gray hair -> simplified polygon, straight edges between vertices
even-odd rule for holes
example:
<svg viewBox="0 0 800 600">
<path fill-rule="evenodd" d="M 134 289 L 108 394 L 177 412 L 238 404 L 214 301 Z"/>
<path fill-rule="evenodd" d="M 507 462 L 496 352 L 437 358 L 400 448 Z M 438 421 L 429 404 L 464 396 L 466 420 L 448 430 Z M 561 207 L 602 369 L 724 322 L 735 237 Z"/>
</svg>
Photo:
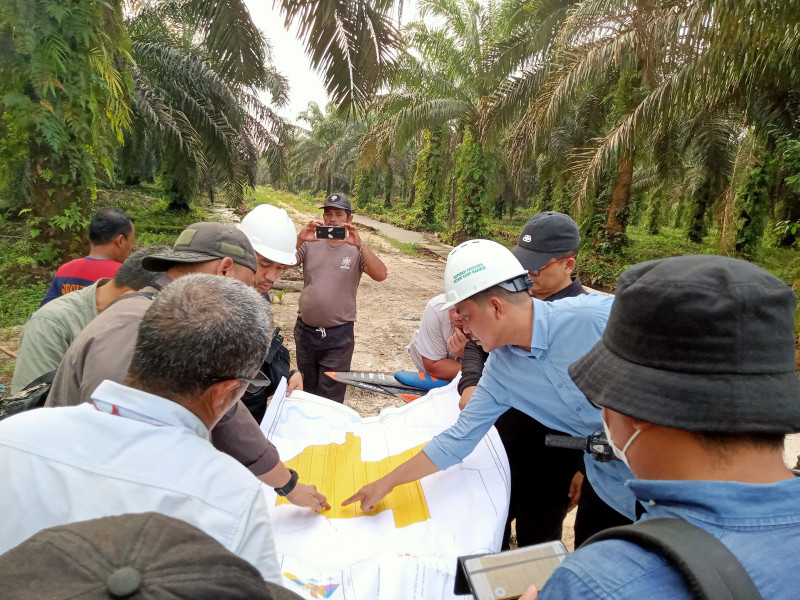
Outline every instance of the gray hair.
<svg viewBox="0 0 800 600">
<path fill-rule="evenodd" d="M 158 294 L 142 320 L 128 375 L 143 390 L 172 399 L 197 397 L 215 382 L 240 377 L 251 378 L 264 361 L 271 341 L 273 320 L 270 305 L 252 288 L 231 278 L 206 274 L 190 274 L 178 278 Z"/>
<path fill-rule="evenodd" d="M 153 245 L 138 250 L 130 255 L 123 263 L 117 271 L 113 278 L 114 282 L 117 287 L 128 287 L 138 291 L 155 283 L 155 282 L 163 273 L 148 271 L 142 267 L 142 260 L 146 257 L 151 255 L 170 251 L 169 247 L 162 245 Z"/>
</svg>

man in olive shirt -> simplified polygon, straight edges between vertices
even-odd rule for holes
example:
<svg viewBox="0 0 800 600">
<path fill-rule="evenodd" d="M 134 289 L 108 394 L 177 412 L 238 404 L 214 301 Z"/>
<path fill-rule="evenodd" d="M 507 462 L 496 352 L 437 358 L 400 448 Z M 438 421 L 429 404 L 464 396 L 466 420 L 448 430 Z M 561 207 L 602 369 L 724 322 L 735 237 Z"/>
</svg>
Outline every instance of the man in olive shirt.
<svg viewBox="0 0 800 600">
<path fill-rule="evenodd" d="M 55 371 L 71 343 L 83 328 L 112 302 L 124 294 L 135 292 L 153 283 L 158 275 L 144 269 L 141 264 L 143 257 L 169 249 L 165 246 L 151 246 L 132 253 L 117 271 L 112 279 L 104 278 L 87 287 L 56 298 L 36 311 L 25 324 L 19 346 L 11 388 L 11 394 L 19 393 L 28 385 L 43 375 Z"/>
<path fill-rule="evenodd" d="M 356 297 L 362 271 L 376 281 L 384 281 L 387 275 L 386 266 L 364 243 L 354 225 L 350 201 L 344 194 L 336 193 L 327 197 L 323 206 L 323 222 L 311 221 L 297 234 L 297 258 L 303 265 L 304 287 L 300 297 L 297 322 L 294 331 L 298 369 L 304 374 L 304 391 L 343 403 L 347 385 L 335 381 L 325 375 L 325 371 L 349 371 L 354 347 L 353 325 L 356 319 Z M 316 226 L 343 226 L 347 232 L 344 240 L 322 240 L 315 237 Z"/>
</svg>

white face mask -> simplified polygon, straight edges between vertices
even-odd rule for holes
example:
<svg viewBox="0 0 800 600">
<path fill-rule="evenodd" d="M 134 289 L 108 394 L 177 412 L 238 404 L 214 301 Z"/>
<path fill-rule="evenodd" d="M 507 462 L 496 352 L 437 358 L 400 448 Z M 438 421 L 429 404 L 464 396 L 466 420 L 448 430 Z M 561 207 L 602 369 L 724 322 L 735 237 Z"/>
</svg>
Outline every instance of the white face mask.
<svg viewBox="0 0 800 600">
<path fill-rule="evenodd" d="M 622 449 L 619 449 L 612 440 L 608 426 L 604 419 L 602 418 L 605 435 L 612 450 L 616 457 L 620 459 L 624 464 L 630 468 L 626 453 L 632 443 L 642 431 L 637 429 L 627 441 Z"/>
</svg>

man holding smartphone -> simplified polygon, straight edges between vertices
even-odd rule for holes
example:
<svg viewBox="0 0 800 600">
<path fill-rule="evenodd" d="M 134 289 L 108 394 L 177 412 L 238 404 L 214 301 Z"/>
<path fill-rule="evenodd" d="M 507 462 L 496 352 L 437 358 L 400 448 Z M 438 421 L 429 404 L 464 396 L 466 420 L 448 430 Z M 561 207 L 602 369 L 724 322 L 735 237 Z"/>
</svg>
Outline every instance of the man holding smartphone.
<svg viewBox="0 0 800 600">
<path fill-rule="evenodd" d="M 325 375 L 325 371 L 349 371 L 354 347 L 353 329 L 356 318 L 356 299 L 362 271 L 376 281 L 384 281 L 387 275 L 386 266 L 362 240 L 356 227 L 352 224 L 353 218 L 350 201 L 344 194 L 334 193 L 327 197 L 322 207 L 323 221 L 311 220 L 297 235 L 297 258 L 303 265 L 304 287 L 300 297 L 297 322 L 294 331 L 298 369 L 304 374 L 304 391 L 343 403 L 347 385 L 335 381 Z"/>
</svg>

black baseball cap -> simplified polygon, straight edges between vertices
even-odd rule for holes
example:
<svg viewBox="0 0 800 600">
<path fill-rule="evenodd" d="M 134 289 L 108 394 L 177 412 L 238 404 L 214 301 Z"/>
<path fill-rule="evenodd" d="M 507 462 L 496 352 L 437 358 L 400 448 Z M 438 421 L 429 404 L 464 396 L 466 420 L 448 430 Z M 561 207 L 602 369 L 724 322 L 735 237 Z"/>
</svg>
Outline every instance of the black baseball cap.
<svg viewBox="0 0 800 600">
<path fill-rule="evenodd" d="M 333 193 L 326 198 L 322 206 L 318 207 L 321 209 L 328 207 L 340 208 L 346 210 L 349 214 L 352 210 L 350 201 L 346 195 L 339 193 Z"/>
<path fill-rule="evenodd" d="M 146 257 L 142 261 L 143 268 L 150 271 L 166 271 L 176 263 L 199 263 L 221 258 L 229 257 L 236 263 L 240 264 L 256 272 L 258 265 L 258 258 L 247 236 L 240 230 L 232 226 L 214 222 L 199 222 L 188 226 L 179 236 L 171 250 Z"/>
<path fill-rule="evenodd" d="M 527 271 L 538 271 L 551 259 L 558 254 L 566 252 L 573 252 L 577 254 L 580 244 L 580 235 L 578 227 L 574 220 L 564 213 L 549 211 L 534 215 L 526 222 L 520 235 L 517 244 L 511 251 Z"/>
</svg>

